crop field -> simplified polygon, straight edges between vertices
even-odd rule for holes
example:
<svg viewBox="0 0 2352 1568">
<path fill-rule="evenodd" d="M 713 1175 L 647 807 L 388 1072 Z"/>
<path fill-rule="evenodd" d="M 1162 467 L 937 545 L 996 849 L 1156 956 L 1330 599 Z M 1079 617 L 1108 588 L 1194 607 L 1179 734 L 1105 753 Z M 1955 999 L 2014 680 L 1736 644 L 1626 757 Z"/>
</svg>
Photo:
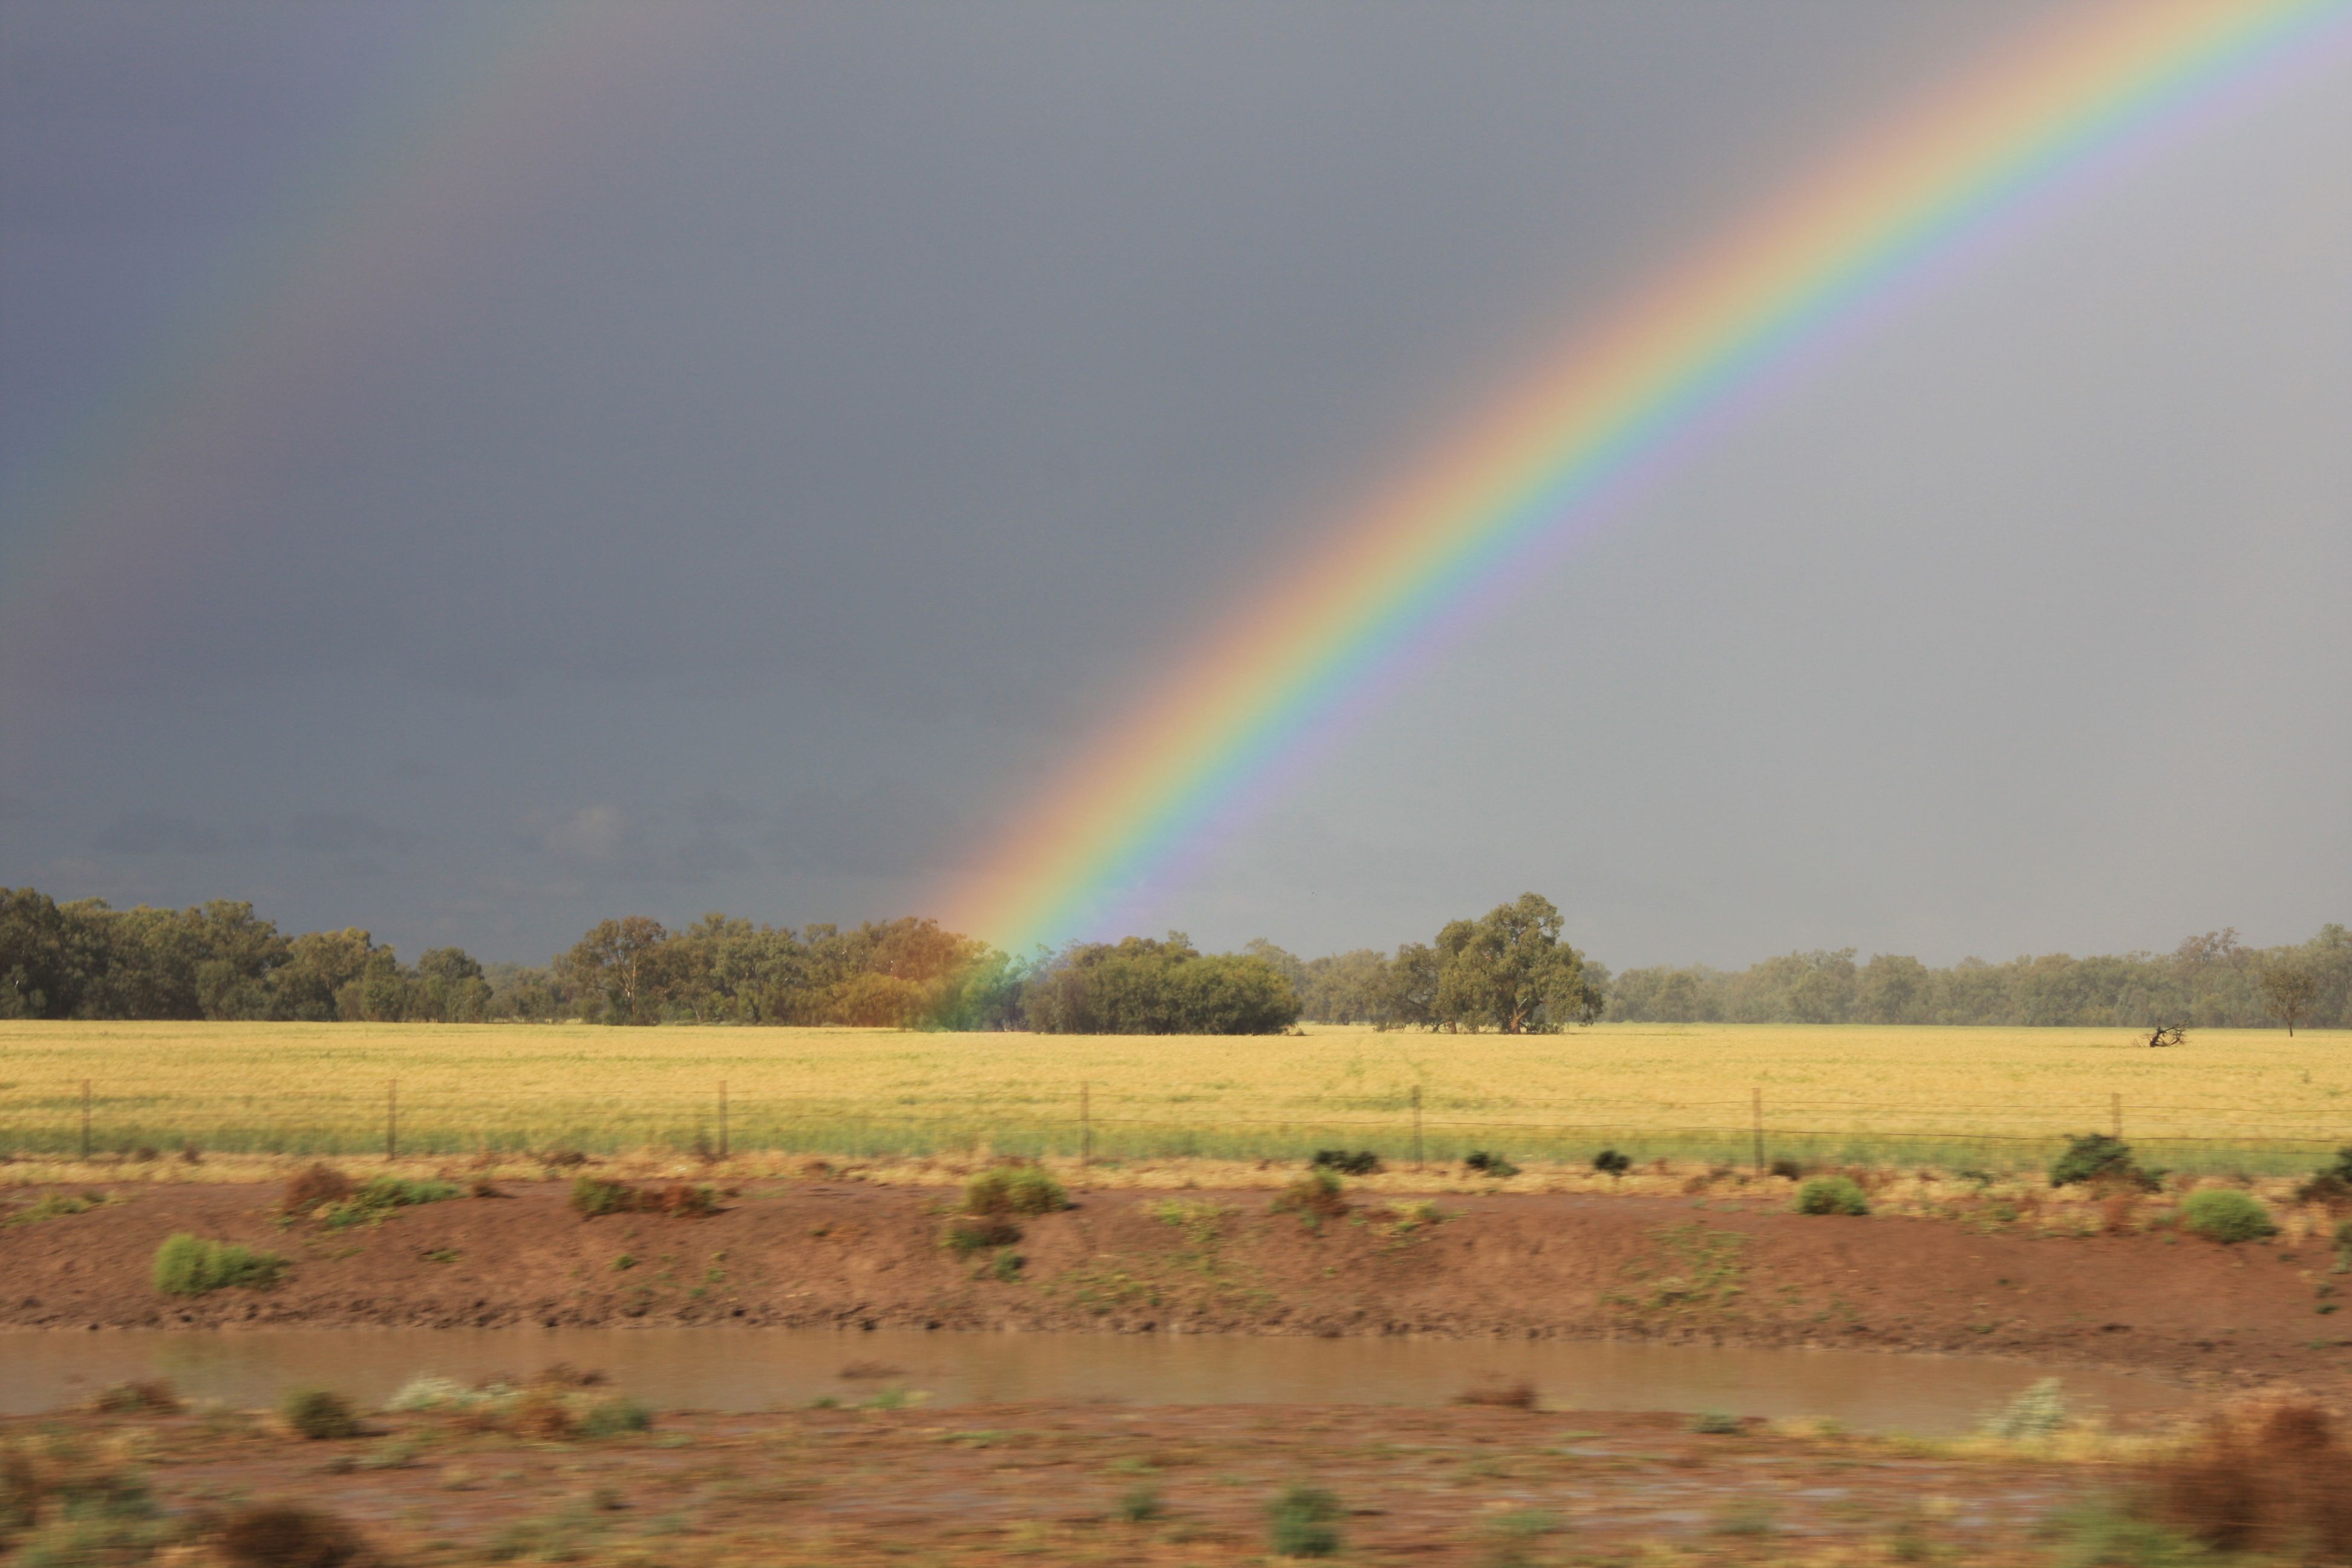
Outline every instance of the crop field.
<svg viewBox="0 0 2352 1568">
<path fill-rule="evenodd" d="M 1392 1163 L 1496 1150 L 1516 1162 L 1584 1162 L 1604 1146 L 1643 1159 L 1826 1158 L 1999 1170 L 2044 1163 L 2066 1133 L 2115 1130 L 2173 1170 L 2292 1173 L 2352 1137 L 2352 1033 L 2193 1030 L 2186 1046 L 2152 1051 L 2123 1029 L 1610 1025 L 1554 1036 L 1442 1035 L 1323 1027 L 1279 1037 L 1076 1037 L 718 1027 L 0 1022 L 0 1152 L 21 1157 L 177 1152 L 426 1155 L 530 1151 L 719 1150 L 848 1155 L 1088 1154 L 1098 1160 L 1294 1158 L 1318 1148 L 1372 1149 Z"/>
</svg>

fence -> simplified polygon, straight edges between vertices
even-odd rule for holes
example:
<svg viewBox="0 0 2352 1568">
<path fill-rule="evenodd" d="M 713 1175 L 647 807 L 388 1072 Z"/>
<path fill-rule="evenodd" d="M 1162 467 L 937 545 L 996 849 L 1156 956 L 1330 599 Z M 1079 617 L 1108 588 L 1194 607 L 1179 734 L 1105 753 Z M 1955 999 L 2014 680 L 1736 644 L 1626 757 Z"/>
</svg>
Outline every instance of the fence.
<svg viewBox="0 0 2352 1568">
<path fill-rule="evenodd" d="M 862 1157 L 990 1152 L 1113 1161 L 1162 1158 L 1296 1159 L 1321 1148 L 1369 1149 L 1394 1166 L 1446 1163 L 1482 1149 L 1526 1161 L 1587 1162 L 1596 1151 L 1763 1166 L 1774 1159 L 1845 1160 L 1996 1170 L 2047 1163 L 2070 1135 L 2096 1131 L 2127 1139 L 2147 1160 L 2178 1170 L 2294 1173 L 2352 1141 L 2352 1121 L 2292 1106 L 2128 1104 L 2120 1093 L 2080 1104 L 1979 1102 L 1963 1105 L 1772 1097 L 1758 1087 L 1738 1100 L 1491 1100 L 1470 1091 L 1319 1098 L 1262 1107 L 1264 1115 L 1181 1114 L 1182 1104 L 1224 1092 L 1160 1089 L 1149 1100 L 1108 1100 L 1086 1082 L 990 1097 L 935 1098 L 884 1105 L 817 1096 L 733 1091 L 723 1082 L 694 1094 L 630 1092 L 623 1102 L 585 1093 L 482 1096 L 447 1089 L 404 1089 L 396 1079 L 366 1094 L 306 1091 L 197 1096 L 141 1091 L 87 1079 L 41 1091 L 20 1082 L 0 1094 L 0 1155 L 26 1158 L 155 1158 L 190 1148 L 208 1152 L 431 1157 L 568 1150 L 601 1154 L 651 1148 L 720 1155 L 778 1152 Z"/>
</svg>

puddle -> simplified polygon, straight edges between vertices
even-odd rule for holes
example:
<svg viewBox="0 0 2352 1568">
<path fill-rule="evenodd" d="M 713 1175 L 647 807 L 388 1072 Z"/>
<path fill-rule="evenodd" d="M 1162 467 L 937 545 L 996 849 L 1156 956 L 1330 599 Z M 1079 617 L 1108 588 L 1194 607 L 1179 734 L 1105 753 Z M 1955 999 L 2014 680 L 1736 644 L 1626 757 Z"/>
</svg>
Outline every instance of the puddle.
<svg viewBox="0 0 2352 1568">
<path fill-rule="evenodd" d="M 1097 1399 L 1144 1405 L 1441 1405 L 1473 1385 L 1528 1380 L 1546 1407 L 1829 1417 L 1855 1429 L 1934 1435 L 1959 1432 L 2041 1377 L 2058 1376 L 2074 1408 L 2125 1418 L 2179 1409 L 2189 1395 L 2149 1378 L 1991 1359 L 1593 1342 L 743 1329 L 715 1328 L 0 1331 L 0 1414 L 26 1414 L 81 1403 L 109 1383 L 167 1376 L 185 1394 L 262 1406 L 293 1385 L 326 1386 L 374 1404 L 422 1372 L 475 1380 L 499 1373 L 526 1374 L 558 1360 L 608 1373 L 615 1384 L 659 1407 L 750 1411 L 828 1399 L 857 1404 L 888 1389 L 921 1392 L 931 1405 Z"/>
</svg>

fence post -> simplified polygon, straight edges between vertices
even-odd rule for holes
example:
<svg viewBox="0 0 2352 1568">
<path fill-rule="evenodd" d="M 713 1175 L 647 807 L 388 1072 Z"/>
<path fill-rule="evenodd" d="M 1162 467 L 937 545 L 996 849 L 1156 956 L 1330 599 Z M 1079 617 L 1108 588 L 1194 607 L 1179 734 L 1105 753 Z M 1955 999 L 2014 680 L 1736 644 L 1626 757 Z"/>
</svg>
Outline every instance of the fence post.
<svg viewBox="0 0 2352 1568">
<path fill-rule="evenodd" d="M 385 1157 L 388 1163 L 396 1158 L 397 1112 L 396 1079 L 388 1080 L 387 1092 L 387 1109 Z"/>
<path fill-rule="evenodd" d="M 86 1163 L 91 1158 L 91 1080 L 85 1079 L 82 1082 L 80 1131 L 80 1158 Z"/>
<path fill-rule="evenodd" d="M 2120 1092 L 2111 1092 L 2111 1118 L 2112 1134 L 2119 1142 L 2122 1137 L 2122 1112 Z"/>
<path fill-rule="evenodd" d="M 1413 1162 L 1416 1173 L 1423 1169 L 1423 1106 L 1421 1087 L 1417 1084 L 1412 1088 L 1411 1096 L 1412 1121 Z"/>
<path fill-rule="evenodd" d="M 1760 1086 L 1751 1086 L 1751 1121 L 1753 1169 L 1760 1175 L 1765 1168 L 1761 1097 Z"/>
<path fill-rule="evenodd" d="M 1082 1167 L 1090 1164 L 1091 1157 L 1090 1084 L 1082 1080 L 1080 1100 L 1080 1116 L 1082 1133 L 1082 1146 L 1080 1163 Z"/>
<path fill-rule="evenodd" d="M 719 1084 L 719 1156 L 721 1161 L 728 1159 L 730 1152 L 729 1103 L 726 1081 L 720 1080 Z"/>
</svg>

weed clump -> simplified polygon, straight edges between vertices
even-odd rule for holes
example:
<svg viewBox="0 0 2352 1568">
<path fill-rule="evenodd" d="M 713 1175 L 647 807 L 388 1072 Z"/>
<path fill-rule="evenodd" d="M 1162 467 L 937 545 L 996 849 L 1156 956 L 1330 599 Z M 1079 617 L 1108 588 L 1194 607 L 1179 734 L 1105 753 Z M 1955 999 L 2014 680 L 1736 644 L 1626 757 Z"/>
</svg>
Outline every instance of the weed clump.
<svg viewBox="0 0 2352 1568">
<path fill-rule="evenodd" d="M 2152 1191 L 2157 1184 L 2156 1176 L 2139 1167 L 2129 1144 L 2114 1136 L 2096 1132 L 2068 1138 L 2068 1145 L 2048 1170 L 2048 1183 L 2053 1187 L 2079 1184 L 2126 1186 Z"/>
<path fill-rule="evenodd" d="M 1035 1165 L 994 1168 L 978 1173 L 966 1184 L 962 1206 L 965 1213 L 972 1215 L 1041 1215 L 1070 1207 L 1066 1190 L 1051 1173 Z"/>
<path fill-rule="evenodd" d="M 1322 1558 L 1336 1555 L 1340 1547 L 1340 1533 L 1336 1523 L 1343 1512 L 1338 1500 L 1328 1491 L 1298 1484 L 1285 1490 L 1269 1507 L 1269 1545 L 1275 1556 L 1289 1558 Z"/>
<path fill-rule="evenodd" d="M 1365 1150 L 1325 1149 L 1316 1152 L 1310 1162 L 1311 1168 L 1327 1169 L 1343 1175 L 1361 1177 L 1380 1173 L 1384 1168 L 1381 1159 L 1374 1151 Z"/>
<path fill-rule="evenodd" d="M 1807 1173 L 1801 1162 L 1790 1158 L 1783 1157 L 1773 1160 L 1768 1167 L 1769 1173 L 1776 1177 L 1794 1181 L 1801 1181 Z"/>
<path fill-rule="evenodd" d="M 10 1225 L 26 1225 L 80 1214 L 116 1201 L 110 1194 L 92 1191 L 77 1195 L 66 1194 L 47 1194 L 19 1209 L 4 1222 Z"/>
<path fill-rule="evenodd" d="M 117 1459 L 103 1458 L 69 1436 L 29 1436 L 15 1442 L 0 1440 L 0 1556 L 32 1568 L 78 1568 L 81 1564 L 147 1562 L 162 1533 L 156 1506 L 140 1473 Z"/>
<path fill-rule="evenodd" d="M 352 1529 L 332 1514 L 292 1504 L 255 1504 L 236 1510 L 223 1523 L 218 1543 L 221 1554 L 238 1568 L 340 1568 L 362 1557 L 363 1545 Z"/>
<path fill-rule="evenodd" d="M 341 1395 L 323 1389 L 297 1389 L 289 1391 L 280 1400 L 279 1414 L 289 1429 L 310 1440 L 339 1440 L 359 1436 L 361 1427 L 351 1402 Z"/>
<path fill-rule="evenodd" d="M 575 1178 L 571 1192 L 570 1205 L 586 1218 L 622 1213 L 648 1213 L 681 1217 L 703 1217 L 718 1212 L 718 1193 L 708 1184 L 676 1183 L 650 1192 L 624 1182 L 585 1175 Z"/>
<path fill-rule="evenodd" d="M 2011 1398 L 2007 1405 L 1985 1417 L 1979 1429 L 1985 1436 L 2004 1441 L 2025 1441 L 2051 1437 L 2064 1428 L 2071 1415 L 2060 1378 L 2042 1378 Z"/>
<path fill-rule="evenodd" d="M 199 1296 L 227 1287 L 268 1288 L 281 1279 L 288 1266 L 283 1256 L 247 1248 L 240 1244 L 213 1241 L 177 1232 L 159 1246 L 152 1263 L 152 1279 L 157 1291 L 171 1295 Z"/>
<path fill-rule="evenodd" d="M 1743 1424 L 1738 1416 L 1720 1411 L 1706 1411 L 1696 1416 L 1690 1424 L 1690 1429 L 1695 1435 L 1725 1436 L 1736 1435 L 1741 1432 Z"/>
<path fill-rule="evenodd" d="M 1296 1213 L 1313 1222 L 1342 1215 L 1349 1210 L 1340 1179 L 1329 1170 L 1307 1170 L 1293 1181 L 1272 1201 L 1271 1209 L 1276 1213 Z"/>
<path fill-rule="evenodd" d="M 2226 1245 L 2264 1238 L 2277 1234 L 2278 1228 L 2266 1207 L 2250 1194 L 2229 1187 L 2195 1191 L 2181 1204 L 2180 1226 L 2192 1233 Z"/>
<path fill-rule="evenodd" d="M 590 1438 L 603 1438 L 649 1430 L 653 1424 L 653 1411 L 642 1403 L 624 1396 L 615 1396 L 598 1401 L 589 1405 L 580 1417 L 578 1429 L 582 1436 Z"/>
<path fill-rule="evenodd" d="M 1165 1510 L 1160 1492 L 1149 1483 L 1139 1483 L 1123 1495 L 1116 1508 L 1117 1517 L 1125 1522 L 1138 1524 L 1149 1522 L 1160 1517 Z"/>
<path fill-rule="evenodd" d="M 2298 1202 L 2320 1204 L 2331 1207 L 2352 1201 L 2352 1145 L 2338 1149 L 2332 1163 L 2323 1167 L 2297 1186 L 2294 1195 Z"/>
<path fill-rule="evenodd" d="M 1632 1157 L 1612 1147 L 1602 1149 L 1594 1155 L 1591 1163 L 1593 1170 L 1614 1178 L 1621 1176 L 1633 1166 Z"/>
<path fill-rule="evenodd" d="M 1798 1213 L 1809 1215 L 1865 1215 L 1871 1212 L 1867 1194 L 1852 1178 L 1843 1175 L 1823 1175 L 1807 1180 L 1800 1189 L 1795 1207 Z"/>
<path fill-rule="evenodd" d="M 314 1211 L 323 1226 L 331 1229 L 341 1229 L 362 1225 L 377 1225 L 399 1208 L 451 1200 L 463 1195 L 463 1190 L 453 1183 L 387 1175 L 375 1177 L 342 1198 L 317 1205 Z"/>
<path fill-rule="evenodd" d="M 968 1258 L 980 1250 L 1010 1246 L 1020 1241 L 1024 1234 L 1017 1224 L 1001 1215 L 961 1215 L 950 1220 L 943 1237 L 943 1244 L 960 1258 Z"/>
</svg>

